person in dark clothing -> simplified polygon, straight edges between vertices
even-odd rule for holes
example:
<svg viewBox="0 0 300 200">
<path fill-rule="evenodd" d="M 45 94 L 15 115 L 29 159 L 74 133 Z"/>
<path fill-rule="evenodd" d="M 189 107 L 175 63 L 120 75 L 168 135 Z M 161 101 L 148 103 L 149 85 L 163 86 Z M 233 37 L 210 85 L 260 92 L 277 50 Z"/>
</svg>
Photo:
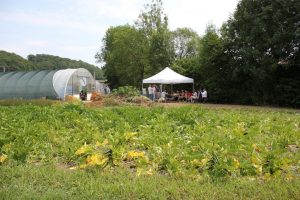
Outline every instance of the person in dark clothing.
<svg viewBox="0 0 300 200">
<path fill-rule="evenodd" d="M 203 90 L 199 89 L 198 94 L 198 102 L 201 103 L 202 101 L 202 91 Z"/>
<path fill-rule="evenodd" d="M 83 90 L 81 90 L 79 95 L 81 100 L 84 101 L 87 99 L 87 92 Z"/>
</svg>

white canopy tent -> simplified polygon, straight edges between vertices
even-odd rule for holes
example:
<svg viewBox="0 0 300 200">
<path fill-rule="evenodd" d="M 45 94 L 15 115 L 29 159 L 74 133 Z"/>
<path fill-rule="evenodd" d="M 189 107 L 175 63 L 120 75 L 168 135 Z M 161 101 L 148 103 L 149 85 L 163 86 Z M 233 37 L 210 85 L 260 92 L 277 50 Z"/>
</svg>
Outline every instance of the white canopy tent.
<svg viewBox="0 0 300 200">
<path fill-rule="evenodd" d="M 187 77 L 184 76 L 178 73 L 167 67 L 165 69 L 153 76 L 143 80 L 143 84 L 145 83 L 149 83 L 149 84 L 153 83 L 164 84 L 175 84 L 188 83 L 192 83 L 193 85 L 193 91 L 194 89 L 194 79 Z"/>
<path fill-rule="evenodd" d="M 167 67 L 165 69 L 153 76 L 143 80 L 143 83 L 153 83 L 168 84 L 172 84 L 189 83 L 194 83 L 194 80 L 191 78 L 186 77 L 180 74 L 179 74 L 171 69 Z"/>
</svg>

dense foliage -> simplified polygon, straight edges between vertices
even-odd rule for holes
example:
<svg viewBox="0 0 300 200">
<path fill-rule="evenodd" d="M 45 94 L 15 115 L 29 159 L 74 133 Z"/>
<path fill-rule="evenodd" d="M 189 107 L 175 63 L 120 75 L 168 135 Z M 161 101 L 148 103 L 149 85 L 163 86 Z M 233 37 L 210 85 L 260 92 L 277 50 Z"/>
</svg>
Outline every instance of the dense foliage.
<svg viewBox="0 0 300 200">
<path fill-rule="evenodd" d="M 30 62 L 22 57 L 16 54 L 0 50 L 0 71 L 17 71 L 28 70 L 32 70 L 36 69 L 34 65 Z"/>
<path fill-rule="evenodd" d="M 140 15 L 134 26 L 125 25 L 123 26 L 112 27 L 108 29 L 104 38 L 103 39 L 103 47 L 101 51 L 97 53 L 96 57 L 99 62 L 105 63 L 103 68 L 108 81 L 113 87 L 131 85 L 140 88 L 143 79 L 160 71 L 171 64 L 174 57 L 173 48 L 171 37 L 171 33 L 168 28 L 168 20 L 166 16 L 163 12 L 162 4 L 161 0 L 157 0 L 151 4 L 145 6 L 145 10 Z"/>
<path fill-rule="evenodd" d="M 252 104 L 268 104 L 300 107 L 300 28 L 300 1 L 292 0 L 241 0 L 238 5 L 232 17 L 219 30 L 209 24 L 204 35 L 200 37 L 192 30 L 188 28 L 180 28 L 171 32 L 168 27 L 168 17 L 164 14 L 162 0 L 152 0 L 152 4 L 146 6 L 132 28 L 138 37 L 128 32 L 125 36 L 121 27 L 112 27 L 107 31 L 106 36 L 103 40 L 103 50 L 97 54 L 103 55 L 99 61 L 105 63 L 105 73 L 114 87 L 128 85 L 132 85 L 140 88 L 143 77 L 148 77 L 168 66 L 185 75 L 194 78 L 196 87 L 207 88 L 209 95 L 209 100 L 213 102 Z M 112 30 L 115 35 L 123 34 L 123 39 L 119 37 L 111 37 Z M 122 52 L 119 51 L 120 46 L 115 44 L 122 44 Z M 135 79 L 128 78 L 129 73 Z M 137 48 L 132 50 L 133 46 Z"/>
<path fill-rule="evenodd" d="M 128 25 L 120 26 L 108 29 L 105 36 L 104 40 L 105 44 L 103 48 L 102 53 L 97 55 L 96 57 L 106 62 L 106 64 L 103 68 L 106 76 L 109 81 L 112 88 L 116 88 L 118 86 L 131 85 L 136 86 L 140 85 L 143 78 L 145 68 L 148 66 L 148 62 L 147 57 L 148 53 L 143 42 L 145 41 L 145 36 L 139 31 L 135 28 Z"/>
<path fill-rule="evenodd" d="M 102 79 L 104 78 L 102 70 L 96 66 L 86 63 L 80 60 L 81 61 L 72 60 L 67 58 L 63 58 L 56 56 L 49 55 L 43 54 L 32 55 L 28 55 L 28 59 L 25 59 L 20 56 L 13 53 L 6 52 L 4 51 L 0 51 L 0 70 L 2 71 L 5 66 L 5 71 L 19 71 L 42 70 L 53 70 L 71 68 L 84 68 L 90 71 L 90 73 L 95 74 L 96 79 Z"/>
<path fill-rule="evenodd" d="M 268 179 L 282 177 L 288 180 L 298 178 L 300 168 L 299 164 L 300 116 L 296 112 L 242 109 L 243 110 L 219 109 L 208 110 L 199 106 L 190 106 L 170 109 L 157 107 L 150 108 L 136 107 L 110 108 L 95 110 L 88 109 L 79 104 L 61 104 L 44 107 L 27 105 L 13 107 L 0 107 L 0 143 L 1 153 L 0 160 L 3 164 L 8 163 L 50 163 L 65 164 L 71 169 L 85 169 L 98 168 L 102 170 L 129 170 L 138 175 L 150 175 L 158 174 L 177 177 L 188 177 L 193 179 L 229 177 L 248 177 Z"/>
<path fill-rule="evenodd" d="M 235 84 L 231 85 L 241 100 L 241 102 L 248 103 L 290 105 L 295 105 L 300 106 L 300 53 L 299 49 L 300 45 L 300 2 L 292 0 L 278 0 L 274 1 L 270 0 L 262 0 L 256 1 L 244 0 L 239 3 L 234 15 L 224 26 L 223 32 L 224 50 L 226 58 L 232 62 L 224 63 L 232 65 L 225 68 L 230 68 L 229 73 L 232 77 L 231 81 Z"/>
</svg>

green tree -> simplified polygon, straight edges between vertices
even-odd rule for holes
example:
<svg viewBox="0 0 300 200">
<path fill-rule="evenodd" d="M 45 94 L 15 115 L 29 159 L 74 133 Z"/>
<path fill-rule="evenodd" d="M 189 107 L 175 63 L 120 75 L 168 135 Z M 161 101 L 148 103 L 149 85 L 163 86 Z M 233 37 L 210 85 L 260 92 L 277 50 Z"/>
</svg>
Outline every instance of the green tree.
<svg viewBox="0 0 300 200">
<path fill-rule="evenodd" d="M 158 72 L 171 64 L 174 58 L 174 54 L 172 42 L 171 34 L 168 28 L 168 19 L 166 15 L 163 11 L 163 5 L 161 0 L 152 0 L 152 4 L 147 4 L 144 11 L 140 14 L 138 19 L 135 23 L 136 27 L 143 33 L 146 39 L 144 44 L 148 45 L 149 52 L 148 56 L 150 67 L 145 70 L 146 76 L 152 75 L 157 72 Z"/>
<path fill-rule="evenodd" d="M 215 26 L 209 23 L 206 30 L 204 35 L 199 42 L 197 58 L 198 62 L 197 64 L 193 65 L 192 71 L 193 77 L 197 81 L 196 88 L 206 88 L 209 94 L 209 100 L 215 102 L 233 102 L 234 98 L 231 93 L 233 92 L 231 77 L 230 65 L 229 63 L 230 61 L 224 53 L 224 47 L 223 40 Z"/>
<path fill-rule="evenodd" d="M 175 58 L 172 64 L 172 68 L 176 71 L 187 76 L 191 77 L 196 78 L 194 71 L 195 66 L 197 66 L 197 58 L 200 38 L 196 32 L 189 28 L 178 28 L 178 29 L 172 32 L 172 40 Z"/>
<path fill-rule="evenodd" d="M 148 49 L 144 42 L 146 39 L 143 33 L 142 33 L 134 27 L 127 25 L 123 26 L 111 27 L 107 31 L 105 36 L 103 40 L 103 47 L 100 54 L 99 52 L 96 56 L 99 62 L 104 62 L 105 64 L 103 68 L 108 81 L 111 85 L 113 87 L 129 85 L 140 87 L 144 76 L 144 71 L 148 64 Z"/>
<path fill-rule="evenodd" d="M 35 66 L 22 57 L 16 54 L 7 52 L 5 51 L 0 51 L 0 71 L 4 71 L 4 67 L 5 69 L 5 71 L 18 71 L 22 70 L 23 71 L 27 71 L 34 70 L 35 68 Z"/>
<path fill-rule="evenodd" d="M 175 56 L 176 59 L 179 59 L 193 57 L 197 55 L 198 42 L 199 38 L 198 34 L 196 32 L 189 28 L 178 28 L 178 29 L 172 32 L 172 38 L 174 46 Z"/>
<path fill-rule="evenodd" d="M 239 93 L 247 103 L 270 104 L 300 105 L 300 79 L 299 81 L 300 73 L 299 53 L 300 41 L 300 1 L 290 0 L 241 0 L 233 16 L 224 27 L 224 33 L 223 37 L 226 42 L 226 50 L 229 60 L 233 58 L 234 62 L 232 66 L 232 78 L 237 84 L 236 86 Z"/>
</svg>

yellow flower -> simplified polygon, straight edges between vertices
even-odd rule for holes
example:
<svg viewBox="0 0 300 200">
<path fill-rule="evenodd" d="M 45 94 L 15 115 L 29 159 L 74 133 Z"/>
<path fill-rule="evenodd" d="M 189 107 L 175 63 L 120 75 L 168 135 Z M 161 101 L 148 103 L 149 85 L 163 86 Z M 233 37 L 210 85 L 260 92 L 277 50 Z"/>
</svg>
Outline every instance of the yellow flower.
<svg viewBox="0 0 300 200">
<path fill-rule="evenodd" d="M 74 166 L 69 168 L 71 170 L 75 170 L 79 168 L 78 166 Z"/>
<path fill-rule="evenodd" d="M 233 165 L 236 169 L 239 168 L 240 164 L 238 160 L 235 158 L 233 160 L 234 165 L 233 163 Z"/>
<path fill-rule="evenodd" d="M 88 156 L 86 160 L 86 164 L 89 166 L 91 166 L 100 165 L 100 166 L 104 164 L 108 161 L 108 158 L 105 157 L 101 155 L 95 154 L 94 155 Z"/>
<path fill-rule="evenodd" d="M 91 148 L 89 145 L 84 144 L 83 146 L 78 149 L 75 153 L 76 155 L 80 155 L 85 153 L 89 151 Z"/>
<path fill-rule="evenodd" d="M 145 153 L 144 152 L 134 151 L 129 151 L 127 154 L 126 158 L 130 160 L 132 159 L 139 158 L 145 158 Z"/>
<path fill-rule="evenodd" d="M 7 155 L 3 154 L 0 156 L 0 163 L 2 163 L 7 159 Z"/>
</svg>

